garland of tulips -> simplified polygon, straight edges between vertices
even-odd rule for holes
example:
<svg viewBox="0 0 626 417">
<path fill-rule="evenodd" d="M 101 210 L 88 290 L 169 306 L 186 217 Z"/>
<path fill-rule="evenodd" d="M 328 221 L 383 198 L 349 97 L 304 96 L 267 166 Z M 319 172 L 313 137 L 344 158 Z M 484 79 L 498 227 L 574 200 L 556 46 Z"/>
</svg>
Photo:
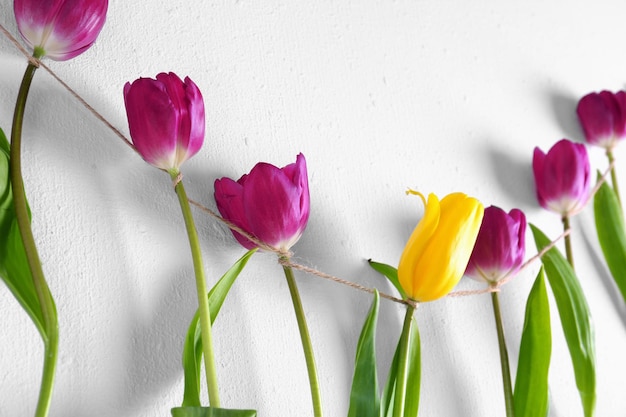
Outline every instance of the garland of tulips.
<svg viewBox="0 0 626 417">
<path fill-rule="evenodd" d="M 424 210 L 395 267 L 370 260 L 369 264 L 395 285 L 407 311 L 384 389 L 379 390 L 374 339 L 380 299 L 376 290 L 358 342 L 348 417 L 416 417 L 419 407 L 421 344 L 415 316 L 417 305 L 446 297 L 464 275 L 483 283 L 491 295 L 502 373 L 503 398 L 507 417 L 544 416 L 548 413 L 548 372 L 551 355 L 551 317 L 546 279 L 554 296 L 571 359 L 585 417 L 594 416 L 596 392 L 593 326 L 587 303 L 575 273 L 571 241 L 570 217 L 581 211 L 593 195 L 597 233 L 607 264 L 626 301 L 626 240 L 612 149 L 626 136 L 626 93 L 602 91 L 581 98 L 577 112 L 588 143 L 605 149 L 609 164 L 611 184 L 599 176 L 597 191 L 591 191 L 590 165 L 585 145 L 564 139 L 556 143 L 547 153 L 535 148 L 532 164 L 539 205 L 560 215 L 565 232 L 565 257 L 535 225 L 530 225 L 543 265 L 528 296 L 516 377 L 512 379 L 498 291 L 521 269 L 525 258 L 526 216 L 516 208 L 508 212 L 496 206 L 484 207 L 478 200 L 458 192 L 441 197 L 410 190 L 406 193 L 420 197 Z M 256 411 L 224 408 L 220 402 L 217 369 L 214 359 L 212 325 L 233 283 L 252 255 L 259 250 L 272 251 L 279 257 L 292 299 L 310 385 L 313 416 L 323 416 L 317 370 L 304 309 L 290 262 L 291 250 L 306 229 L 310 208 L 306 158 L 300 153 L 295 162 L 281 168 L 261 162 L 236 181 L 229 178 L 216 179 L 214 196 L 220 214 L 236 240 L 248 251 L 208 290 L 198 235 L 183 183 L 181 166 L 201 149 L 205 133 L 204 101 L 198 86 L 188 77 L 182 79 L 173 73 L 160 73 L 154 78 L 140 78 L 124 86 L 123 93 L 130 134 L 135 149 L 148 163 L 170 175 L 183 216 L 193 261 L 199 310 L 191 321 L 183 349 L 184 391 L 181 406 L 171 409 L 173 417 L 256 416 Z M 40 332 L 45 350 L 40 396 L 34 413 L 36 417 L 46 417 L 51 404 L 59 336 L 56 307 L 37 253 L 21 171 L 22 126 L 30 86 L 41 58 L 66 61 L 89 49 L 104 25 L 108 0 L 56 0 L 44 3 L 33 0 L 14 0 L 14 10 L 20 34 L 33 52 L 18 93 L 10 141 L 0 134 L 0 167 L 8 178 L 0 195 L 0 275 Z M 201 366 L 204 361 L 208 407 L 201 404 Z"/>
</svg>

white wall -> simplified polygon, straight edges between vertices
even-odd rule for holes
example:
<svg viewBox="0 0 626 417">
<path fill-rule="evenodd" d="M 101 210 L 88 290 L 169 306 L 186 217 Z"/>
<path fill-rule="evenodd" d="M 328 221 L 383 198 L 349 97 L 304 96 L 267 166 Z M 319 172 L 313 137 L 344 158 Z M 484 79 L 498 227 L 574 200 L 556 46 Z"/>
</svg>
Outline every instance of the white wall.
<svg viewBox="0 0 626 417">
<path fill-rule="evenodd" d="M 259 161 L 288 165 L 300 151 L 308 158 L 313 213 L 304 236 L 294 248 L 297 260 L 343 278 L 392 293 L 393 289 L 364 263 L 367 257 L 396 265 L 405 242 L 421 214 L 419 199 L 403 195 L 407 186 L 441 195 L 462 190 L 489 205 L 524 209 L 529 219 L 554 237 L 561 233 L 558 217 L 543 211 L 536 204 L 530 162 L 535 145 L 546 150 L 561 137 L 583 140 L 574 114 L 577 99 L 592 90 L 624 88 L 626 77 L 626 3 L 619 1 L 474 1 L 342 0 L 292 1 L 110 0 L 108 20 L 95 47 L 71 62 L 47 64 L 126 134 L 127 130 L 121 89 L 126 81 L 168 70 L 193 78 L 205 96 L 208 132 L 203 150 L 183 167 L 189 196 L 213 208 L 213 180 L 222 176 L 239 177 Z M 24 148 L 25 182 L 34 216 L 33 227 L 60 317 L 61 345 L 51 417 L 163 417 L 182 400 L 181 346 L 196 303 L 190 256 L 178 206 L 168 176 L 146 164 L 43 71 L 38 71 L 27 108 Z M 214 329 L 223 406 L 257 408 L 261 417 L 312 416 L 305 367 L 287 287 L 273 254 L 256 255 L 236 284 Z M 423 337 L 421 416 L 497 417 L 504 414 L 497 344 L 489 295 L 440 300 L 420 307 L 416 314 Z M 297 277 L 312 333 L 326 417 L 346 415 L 356 341 L 372 296 L 298 272 Z M 590 206 L 574 220 L 574 247 L 580 276 L 596 325 L 599 416 L 624 416 L 623 376 L 626 372 L 626 310 L 601 259 Z M 40 378 L 42 349 L 37 332 L 4 285 L 0 285 L 0 417 L 32 416 Z M 582 416 L 567 349 L 553 308 L 554 341 L 551 374 L 551 416 Z M 196 211 L 208 273 L 213 283 L 243 252 L 224 227 Z M 512 365 L 515 372 L 526 297 L 539 266 L 535 263 L 504 288 L 501 297 Z M 0 38 L 0 126 L 8 132 L 25 60 L 5 38 Z M 401 325 L 403 307 L 382 300 L 378 346 L 381 379 L 385 377 Z M 11 0 L 0 0 L 0 23 L 17 35 Z M 626 144 L 617 149 L 619 179 L 626 185 Z M 604 169 L 606 161 L 600 149 L 590 149 L 594 169 Z M 465 279 L 459 289 L 481 288 Z M 527 252 L 534 253 L 530 231 Z"/>
</svg>

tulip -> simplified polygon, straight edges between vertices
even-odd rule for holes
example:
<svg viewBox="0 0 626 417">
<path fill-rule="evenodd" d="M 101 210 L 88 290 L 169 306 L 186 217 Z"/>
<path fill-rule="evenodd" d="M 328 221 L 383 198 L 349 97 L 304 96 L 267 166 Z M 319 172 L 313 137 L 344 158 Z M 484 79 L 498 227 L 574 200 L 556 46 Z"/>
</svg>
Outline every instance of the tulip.
<svg viewBox="0 0 626 417">
<path fill-rule="evenodd" d="M 546 154 L 538 148 L 534 149 L 533 166 L 537 197 L 540 205 L 544 208 L 558 213 L 563 217 L 570 216 L 579 212 L 583 208 L 590 196 L 590 165 L 586 147 L 582 144 L 574 143 L 566 139 L 562 139 L 553 146 Z"/>
<path fill-rule="evenodd" d="M 124 86 L 124 97 L 131 138 L 137 150 L 149 164 L 174 174 L 178 173 L 181 164 L 198 152 L 203 144 L 205 129 L 204 103 L 201 93 L 195 83 L 187 77 L 183 81 L 174 73 L 159 73 L 155 79 L 141 78 Z"/>
<path fill-rule="evenodd" d="M 424 215 L 410 237 L 401 256 L 398 268 L 398 280 L 408 297 L 419 302 L 431 301 L 447 295 L 462 277 L 466 268 L 480 228 L 484 210 L 482 204 L 477 200 L 462 193 L 449 194 L 440 201 L 434 194 L 429 194 L 427 203 L 421 194 L 413 192 L 421 197 L 425 204 Z"/>
<path fill-rule="evenodd" d="M 465 273 L 472 278 L 490 284 L 494 284 L 506 277 L 517 272 L 524 259 L 525 251 L 526 218 L 523 212 L 517 209 L 513 209 L 508 213 L 498 207 L 490 206 L 485 211 L 476 242 Z"/>
<path fill-rule="evenodd" d="M 87 50 L 94 43 L 104 24 L 109 0 L 14 0 L 14 12 L 20 34 L 38 57 L 47 56 L 54 60 L 61 61 L 69 60 Z"/>
<path fill-rule="evenodd" d="M 299 240 L 307 224 L 310 206 L 306 161 L 304 155 L 299 154 L 295 163 L 282 168 L 266 163 L 257 163 L 249 173 L 236 181 L 228 178 L 222 178 L 215 181 L 215 190 L 214 195 L 219 211 L 224 218 L 264 243 L 282 251 L 286 251 Z M 241 245 L 249 250 L 258 245 L 233 230 L 233 235 Z"/>
<path fill-rule="evenodd" d="M 594 145 L 610 150 L 619 142 L 626 138 L 626 92 L 622 91 L 615 93 L 608 91 L 602 91 L 599 93 L 590 93 L 581 98 L 577 107 L 577 111 L 578 117 L 588 143 Z"/>
</svg>

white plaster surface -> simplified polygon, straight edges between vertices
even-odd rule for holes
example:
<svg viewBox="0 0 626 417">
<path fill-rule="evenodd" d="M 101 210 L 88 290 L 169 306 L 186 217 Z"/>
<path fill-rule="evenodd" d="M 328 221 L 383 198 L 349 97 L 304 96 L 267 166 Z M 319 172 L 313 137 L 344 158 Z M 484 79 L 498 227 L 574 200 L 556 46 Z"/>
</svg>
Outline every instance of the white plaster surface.
<svg viewBox="0 0 626 417">
<path fill-rule="evenodd" d="M 393 294 L 393 288 L 366 265 L 367 257 L 396 265 L 405 242 L 422 212 L 419 199 L 404 196 L 407 186 L 440 195 L 462 190 L 489 205 L 524 209 L 529 220 L 554 237 L 561 233 L 559 218 L 537 207 L 530 165 L 534 146 L 546 149 L 562 137 L 583 140 L 574 112 L 577 99 L 592 90 L 624 88 L 626 80 L 626 4 L 622 1 L 485 1 L 333 0 L 300 1 L 110 0 L 108 20 L 94 48 L 68 63 L 47 62 L 51 68 L 124 133 L 128 132 L 122 95 L 124 82 L 166 71 L 190 76 L 202 90 L 206 105 L 207 134 L 203 150 L 183 167 L 188 195 L 214 209 L 213 181 L 220 176 L 239 177 L 260 160 L 284 166 L 302 151 L 308 160 L 312 208 L 308 229 L 294 249 L 296 260 L 331 274 Z M 51 417 L 165 417 L 182 399 L 181 349 L 187 325 L 197 307 L 191 260 L 178 204 L 167 175 L 147 165 L 44 71 L 37 72 L 27 107 L 24 136 L 25 181 L 33 213 L 33 226 L 47 277 L 59 310 L 61 344 Z M 256 409 L 265 417 L 312 416 L 305 366 L 287 287 L 274 255 L 257 254 L 236 283 L 214 328 L 222 405 Z M 497 344 L 489 296 L 443 299 L 420 307 L 416 315 L 421 330 L 423 371 L 420 416 L 484 417 L 504 415 Z M 335 283 L 298 272 L 297 276 L 314 344 L 326 417 L 346 416 L 357 336 L 372 296 Z M 603 263 L 590 206 L 573 221 L 577 267 L 596 325 L 598 387 L 597 416 L 614 417 L 626 415 L 626 310 Z M 0 284 L 0 417 L 32 416 L 40 378 L 42 349 L 38 334 L 5 286 Z M 550 374 L 550 417 L 582 416 L 567 349 L 553 304 L 553 356 Z M 212 283 L 244 252 L 222 225 L 196 210 L 208 276 Z M 526 297 L 538 269 L 536 262 L 501 291 L 512 368 L 515 373 Z M 5 38 L 0 36 L 0 126 L 8 132 L 25 60 Z M 403 307 L 383 300 L 379 319 L 378 350 L 381 382 L 385 378 L 401 326 Z M 17 36 L 11 0 L 0 0 L 0 23 Z M 619 179 L 626 185 L 626 144 L 617 149 Z M 594 170 L 607 165 L 601 150 L 589 149 Z M 464 278 L 458 289 L 477 289 L 481 286 Z M 528 254 L 534 253 L 529 230 Z"/>
</svg>

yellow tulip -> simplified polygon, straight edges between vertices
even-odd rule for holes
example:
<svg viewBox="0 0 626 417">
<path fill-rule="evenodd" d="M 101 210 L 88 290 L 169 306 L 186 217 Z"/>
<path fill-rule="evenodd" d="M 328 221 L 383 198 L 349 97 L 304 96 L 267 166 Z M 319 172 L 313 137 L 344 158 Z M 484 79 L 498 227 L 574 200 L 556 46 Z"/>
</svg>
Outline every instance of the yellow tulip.
<svg viewBox="0 0 626 417">
<path fill-rule="evenodd" d="M 407 296 L 418 302 L 432 301 L 448 294 L 462 277 L 471 255 L 481 225 L 484 209 L 479 201 L 462 193 L 453 193 L 446 196 L 440 201 L 434 194 L 429 194 L 427 203 L 422 194 L 414 191 L 408 193 L 419 195 L 425 204 L 424 215 L 410 237 L 401 256 L 398 268 L 398 279 Z"/>
</svg>

